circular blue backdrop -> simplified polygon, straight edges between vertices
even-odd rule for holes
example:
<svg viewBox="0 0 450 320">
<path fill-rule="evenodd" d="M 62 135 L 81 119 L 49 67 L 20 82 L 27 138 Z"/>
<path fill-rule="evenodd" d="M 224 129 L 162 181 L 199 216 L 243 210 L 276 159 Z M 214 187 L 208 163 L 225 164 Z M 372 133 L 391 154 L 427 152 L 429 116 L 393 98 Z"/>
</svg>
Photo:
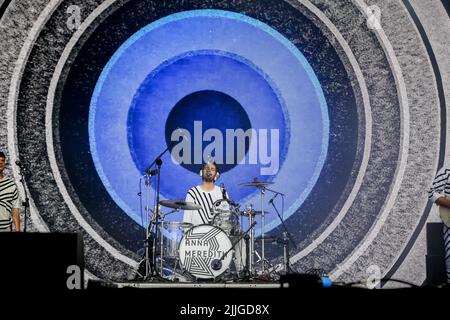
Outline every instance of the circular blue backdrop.
<svg viewBox="0 0 450 320">
<path fill-rule="evenodd" d="M 216 137 L 223 137 L 221 142 L 223 146 L 223 139 L 226 135 L 226 130 L 233 129 L 241 129 L 246 131 L 252 128 L 251 124 L 247 114 L 238 101 L 228 95 L 221 92 L 209 90 L 205 90 L 192 93 L 180 100 L 171 111 L 166 121 L 165 132 L 165 137 L 166 145 L 171 147 L 172 155 L 177 149 L 171 146 L 175 143 L 172 137 L 173 133 L 180 128 L 183 128 L 190 133 L 195 132 L 195 128 L 201 124 L 202 132 L 205 130 L 216 130 L 221 134 Z M 249 150 L 249 144 L 245 144 L 245 154 L 238 154 L 238 146 L 234 143 L 232 157 L 226 161 L 223 149 L 215 148 L 211 150 L 210 156 L 216 160 L 220 158 L 220 173 L 224 173 L 232 169 L 240 162 L 244 160 L 243 155 L 247 154 Z M 199 172 L 199 165 L 195 164 L 195 156 L 193 152 L 187 153 L 195 148 L 195 141 L 189 133 L 189 148 L 179 151 L 180 157 L 186 158 L 186 161 L 179 161 L 182 167 L 192 172 Z M 198 144 L 202 150 L 208 151 L 207 146 L 215 139 L 211 138 Z"/>
<path fill-rule="evenodd" d="M 252 204 L 258 209 L 260 200 L 257 190 L 239 187 L 239 183 L 256 177 L 273 182 L 272 188 L 286 193 L 286 217 L 295 213 L 308 195 L 318 178 L 327 154 L 329 127 L 327 107 L 318 81 L 307 61 L 294 45 L 273 29 L 259 21 L 240 14 L 218 10 L 196 10 L 174 14 L 152 23 L 137 32 L 117 50 L 101 74 L 91 101 L 89 117 L 89 133 L 90 147 L 95 167 L 108 192 L 121 209 L 137 222 L 142 223 L 135 189 L 130 187 L 137 184 L 145 168 L 167 145 L 167 137 L 176 128 L 182 127 L 190 133 L 192 144 L 204 135 L 208 129 L 217 129 L 225 138 L 227 129 L 255 129 L 257 163 L 226 166 L 221 178 L 232 198 L 243 205 Z M 179 165 L 167 155 L 163 164 L 161 192 L 164 198 L 184 198 L 187 189 L 201 182 L 193 167 Z M 193 104 L 192 96 L 200 92 L 203 99 L 212 99 L 217 107 L 215 114 Z M 278 219 L 272 215 L 267 218 L 266 232 L 278 225 Z M 201 121 L 205 126 L 195 135 L 192 121 Z M 173 214 L 170 220 L 181 220 L 180 214 Z M 185 118 L 179 109 L 181 104 L 186 109 Z M 224 155 L 232 151 L 224 148 Z"/>
</svg>

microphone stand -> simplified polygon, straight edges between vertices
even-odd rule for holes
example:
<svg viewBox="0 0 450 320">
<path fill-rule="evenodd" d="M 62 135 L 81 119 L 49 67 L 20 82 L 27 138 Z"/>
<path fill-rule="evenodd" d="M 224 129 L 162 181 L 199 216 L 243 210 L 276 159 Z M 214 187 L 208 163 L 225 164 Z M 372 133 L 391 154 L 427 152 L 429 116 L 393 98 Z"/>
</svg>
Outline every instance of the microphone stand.
<svg viewBox="0 0 450 320">
<path fill-rule="evenodd" d="M 161 176 L 160 171 L 161 173 L 162 160 L 158 157 L 155 161 L 156 164 L 158 168 L 157 171 L 157 182 L 156 199 L 156 203 L 155 207 L 153 211 L 152 223 L 153 223 L 155 227 L 154 230 L 153 253 L 153 265 L 156 266 L 156 241 L 158 238 L 158 226 L 160 214 L 159 213 L 160 189 L 160 178 Z"/>
<path fill-rule="evenodd" d="M 148 255 L 149 239 L 149 235 L 154 228 L 154 233 L 152 241 L 152 251 L 151 255 L 152 260 L 150 273 L 152 278 L 156 275 L 156 242 L 158 235 L 158 220 L 160 215 L 159 211 L 160 191 L 161 167 L 163 163 L 161 158 L 177 141 L 172 141 L 163 152 L 161 152 L 151 164 L 147 167 L 145 171 L 145 175 L 148 180 L 152 176 L 156 174 L 157 176 L 156 204 L 150 224 L 147 228 L 148 228 L 147 235 L 147 239 L 145 240 L 146 246 L 146 265 L 148 266 L 149 254 Z M 148 277 L 148 267 L 146 268 L 146 272 L 145 279 L 149 278 Z M 149 206 L 147 206 L 147 218 L 149 215 Z M 155 170 L 151 170 L 156 163 L 157 169 Z M 150 184 L 146 183 L 147 190 Z"/>
<path fill-rule="evenodd" d="M 284 230 L 283 235 L 283 240 L 279 242 L 282 243 L 284 247 L 285 274 L 286 273 L 287 274 L 291 272 L 290 261 L 289 246 L 289 242 L 291 242 L 294 248 L 296 248 L 296 244 L 295 243 L 292 239 L 292 237 L 287 228 L 281 215 L 273 202 L 274 198 L 272 198 L 269 202 L 273 207 L 277 214 L 281 222 L 281 224 Z M 284 194 L 279 193 L 275 191 L 276 193 L 281 195 L 284 202 Z"/>
<path fill-rule="evenodd" d="M 158 155 L 152 163 L 146 168 L 145 173 L 151 175 L 152 172 L 151 169 L 156 163 L 158 165 L 157 161 L 158 162 L 160 162 L 161 160 L 161 158 L 174 144 L 178 141 L 172 141 L 169 145 L 162 153 Z M 161 162 L 160 166 L 163 163 Z"/>
</svg>

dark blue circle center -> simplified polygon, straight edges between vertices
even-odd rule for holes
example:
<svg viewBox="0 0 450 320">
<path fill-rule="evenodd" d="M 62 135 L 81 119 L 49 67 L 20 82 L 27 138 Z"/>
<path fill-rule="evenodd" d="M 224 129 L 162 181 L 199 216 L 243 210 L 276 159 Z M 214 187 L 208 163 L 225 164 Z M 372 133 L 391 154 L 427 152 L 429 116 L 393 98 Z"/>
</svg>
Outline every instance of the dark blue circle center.
<svg viewBox="0 0 450 320">
<path fill-rule="evenodd" d="M 171 140 L 172 133 L 178 129 L 184 129 L 189 132 L 190 160 L 180 164 L 190 172 L 199 172 L 201 165 L 204 160 L 204 149 L 213 142 L 217 146 L 222 146 L 222 148 L 212 149 L 210 155 L 220 166 L 220 171 L 223 173 L 230 170 L 240 162 L 237 143 L 233 143 L 232 147 L 227 148 L 227 129 L 234 132 L 238 129 L 242 129 L 244 132 L 251 128 L 251 124 L 248 115 L 238 101 L 226 94 L 221 92 L 210 90 L 205 90 L 192 93 L 181 99 L 170 112 L 165 125 L 165 138 L 168 146 L 172 144 L 172 147 L 178 143 Z M 248 151 L 250 141 L 246 140 L 245 147 L 245 155 Z M 209 130 L 210 133 L 214 133 L 210 139 L 204 134 Z M 201 150 L 201 155 L 198 154 L 199 149 Z M 183 151 L 179 154 L 183 156 Z M 228 143 L 232 140 L 228 139 Z M 199 159 L 203 160 L 199 163 Z M 195 147 L 196 145 L 202 148 Z"/>
</svg>

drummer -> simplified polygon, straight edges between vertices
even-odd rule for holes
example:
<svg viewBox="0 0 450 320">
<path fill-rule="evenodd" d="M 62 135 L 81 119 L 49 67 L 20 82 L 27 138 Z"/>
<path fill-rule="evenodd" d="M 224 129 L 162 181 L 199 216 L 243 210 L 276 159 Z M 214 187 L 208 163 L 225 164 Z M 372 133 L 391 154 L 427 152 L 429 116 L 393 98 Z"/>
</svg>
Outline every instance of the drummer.
<svg viewBox="0 0 450 320">
<path fill-rule="evenodd" d="M 193 202 L 201 206 L 202 208 L 198 210 L 185 210 L 184 212 L 183 221 L 193 224 L 193 226 L 204 224 L 212 224 L 214 216 L 213 211 L 213 205 L 217 200 L 230 198 L 224 188 L 216 186 L 215 183 L 219 176 L 219 170 L 218 166 L 215 162 L 209 161 L 203 165 L 200 174 L 202 180 L 202 184 L 191 188 L 187 193 L 186 198 L 186 202 Z M 245 263 L 245 243 L 242 239 L 235 247 L 235 252 L 233 260 L 237 271 L 242 273 Z M 225 200 L 220 203 L 220 210 L 229 210 L 229 205 Z"/>
<path fill-rule="evenodd" d="M 186 202 L 193 202 L 201 206 L 203 209 L 195 210 L 184 210 L 183 222 L 188 222 L 194 225 L 207 224 L 211 224 L 213 217 L 212 207 L 215 201 L 222 199 L 225 197 L 228 199 L 228 194 L 221 188 L 215 185 L 215 181 L 219 178 L 218 165 L 214 162 L 207 162 L 202 167 L 200 174 L 202 180 L 202 184 L 191 188 L 187 193 L 186 198 Z M 224 205 L 228 205 L 225 202 Z"/>
</svg>

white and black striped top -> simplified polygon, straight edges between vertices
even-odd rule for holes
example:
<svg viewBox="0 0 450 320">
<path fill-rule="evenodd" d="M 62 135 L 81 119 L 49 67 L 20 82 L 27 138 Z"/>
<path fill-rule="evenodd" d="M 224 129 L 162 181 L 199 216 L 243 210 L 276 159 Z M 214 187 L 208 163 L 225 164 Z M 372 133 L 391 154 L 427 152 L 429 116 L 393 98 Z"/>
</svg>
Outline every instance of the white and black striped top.
<svg viewBox="0 0 450 320">
<path fill-rule="evenodd" d="M 438 172 L 429 190 L 429 198 L 434 204 L 438 198 L 442 197 L 450 197 L 450 169 L 443 166 Z M 447 283 L 450 283 L 450 228 L 444 224 L 443 227 L 444 231 L 443 233 L 444 241 L 445 259 L 446 269 Z"/>
<path fill-rule="evenodd" d="M 185 210 L 184 212 L 183 221 L 191 223 L 195 226 L 196 225 L 205 224 L 209 224 L 212 222 L 213 216 L 212 208 L 215 201 L 223 199 L 222 189 L 216 185 L 213 190 L 209 191 L 203 190 L 201 186 L 196 186 L 189 190 L 186 196 L 186 202 L 193 202 L 200 205 L 203 208 L 199 210 Z M 228 194 L 225 194 L 226 198 L 228 198 Z"/>
<path fill-rule="evenodd" d="M 448 197 L 450 194 L 450 169 L 443 167 L 438 172 L 428 192 L 429 196 L 429 198 L 434 204 L 438 198 L 443 197 Z"/>
<path fill-rule="evenodd" d="M 4 177 L 0 182 L 0 230 L 11 229 L 12 223 L 11 212 L 12 208 L 19 208 L 19 196 L 16 184 L 11 178 Z"/>
<path fill-rule="evenodd" d="M 450 168 L 443 167 L 439 171 L 434 179 L 433 183 L 428 191 L 428 198 L 434 202 L 441 197 L 450 197 Z M 450 283 L 450 228 L 444 224 L 444 238 L 445 260 L 447 276 L 447 283 Z"/>
</svg>

